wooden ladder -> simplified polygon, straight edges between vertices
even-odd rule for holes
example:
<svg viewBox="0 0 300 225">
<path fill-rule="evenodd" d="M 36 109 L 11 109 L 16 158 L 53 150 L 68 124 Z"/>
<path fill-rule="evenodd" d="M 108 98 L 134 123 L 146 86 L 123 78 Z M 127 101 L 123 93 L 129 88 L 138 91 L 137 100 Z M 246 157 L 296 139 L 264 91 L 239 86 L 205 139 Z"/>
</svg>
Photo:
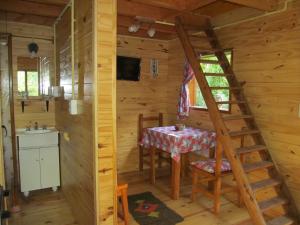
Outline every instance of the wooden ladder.
<svg viewBox="0 0 300 225">
<path fill-rule="evenodd" d="M 300 216 L 295 203 L 292 198 L 283 178 L 280 174 L 270 154 L 245 97 L 242 85 L 237 79 L 211 25 L 209 18 L 195 15 L 186 14 L 176 17 L 176 30 L 188 60 L 194 71 L 196 79 L 198 83 L 207 106 L 209 114 L 227 157 L 231 164 L 234 176 L 252 220 L 255 225 L 294 225 L 299 224 Z M 213 96 L 212 89 L 207 83 L 206 76 L 223 76 L 227 78 L 231 92 L 235 99 L 225 102 L 217 102 Z M 207 52 L 211 52 L 216 56 L 217 61 L 204 60 L 199 59 L 199 47 L 193 45 L 192 41 L 190 41 L 196 39 L 209 42 L 210 50 L 201 50 Z M 219 110 L 219 104 L 235 104 L 240 108 L 241 115 L 232 115 L 224 117 Z M 200 65 L 200 62 L 216 64 L 220 65 L 224 73 L 222 74 L 212 74 L 204 73 Z M 252 146 L 246 146 L 239 148 L 234 147 L 234 138 L 251 136 L 254 143 Z M 251 184 L 249 176 L 252 172 L 261 170 L 267 171 L 269 175 L 269 179 L 258 180 Z M 276 196 L 259 202 L 256 196 L 258 191 L 265 190 L 269 188 L 274 189 Z M 237 120 L 243 120 L 248 128 L 238 131 L 229 131 L 228 126 L 228 122 Z M 245 164 L 240 160 L 246 155 L 259 152 L 259 161 Z M 283 207 L 284 213 L 272 217 L 267 212 L 280 206 Z"/>
</svg>

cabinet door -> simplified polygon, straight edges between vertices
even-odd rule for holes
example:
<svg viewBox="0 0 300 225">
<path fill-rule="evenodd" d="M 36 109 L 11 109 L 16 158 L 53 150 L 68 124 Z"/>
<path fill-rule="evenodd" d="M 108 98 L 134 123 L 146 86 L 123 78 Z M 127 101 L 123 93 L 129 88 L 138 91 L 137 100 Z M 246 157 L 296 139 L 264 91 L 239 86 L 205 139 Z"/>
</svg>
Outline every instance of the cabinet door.
<svg viewBox="0 0 300 225">
<path fill-rule="evenodd" d="M 49 147 L 45 148 L 40 148 L 40 154 L 41 174 L 41 184 L 42 188 L 44 188 L 55 187 L 60 186 L 60 182 L 59 153 L 58 147 Z"/>
<path fill-rule="evenodd" d="M 23 192 L 40 189 L 41 188 L 40 171 L 40 160 L 39 162 L 40 157 L 39 153 L 39 149 L 28 149 L 24 150 L 20 149 L 19 152 L 20 171 L 21 187 L 21 191 Z"/>
</svg>

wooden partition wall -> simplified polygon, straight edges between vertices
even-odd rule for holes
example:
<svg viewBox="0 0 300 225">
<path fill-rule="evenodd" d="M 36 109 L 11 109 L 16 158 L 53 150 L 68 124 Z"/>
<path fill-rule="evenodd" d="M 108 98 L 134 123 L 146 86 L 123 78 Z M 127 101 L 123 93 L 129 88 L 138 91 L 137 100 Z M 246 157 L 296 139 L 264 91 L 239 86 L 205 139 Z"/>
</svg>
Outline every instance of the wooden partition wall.
<svg viewBox="0 0 300 225">
<path fill-rule="evenodd" d="M 96 152 L 96 169 L 97 173 L 96 178 L 96 187 L 97 193 L 96 197 L 97 211 L 97 224 L 108 225 L 117 224 L 116 201 L 116 115 L 116 36 L 117 0 L 97 0 L 94 7 L 95 13 L 95 19 L 94 30 L 96 35 L 95 42 L 95 46 L 96 46 L 94 54 L 95 58 L 96 84 L 95 95 L 96 93 L 95 106 L 95 128 L 96 138 L 95 142 Z"/>
<path fill-rule="evenodd" d="M 94 90 L 93 53 L 93 0 L 81 0 L 75 2 L 75 16 L 76 20 L 75 27 L 75 72 L 74 77 L 75 81 L 74 92 L 74 98 L 82 100 L 83 104 L 83 113 L 76 115 L 69 114 L 69 102 L 72 98 L 71 45 L 70 37 L 71 31 L 71 17 L 70 9 L 68 9 L 56 26 L 56 44 L 57 70 L 56 83 L 64 88 L 64 97 L 56 99 L 56 125 L 60 132 L 60 146 L 62 190 L 72 210 L 76 220 L 79 225 L 95 224 L 96 213 L 95 206 L 95 170 L 94 161 L 95 157 L 94 140 L 94 121 L 93 117 L 94 113 L 93 109 L 94 105 Z"/>
</svg>

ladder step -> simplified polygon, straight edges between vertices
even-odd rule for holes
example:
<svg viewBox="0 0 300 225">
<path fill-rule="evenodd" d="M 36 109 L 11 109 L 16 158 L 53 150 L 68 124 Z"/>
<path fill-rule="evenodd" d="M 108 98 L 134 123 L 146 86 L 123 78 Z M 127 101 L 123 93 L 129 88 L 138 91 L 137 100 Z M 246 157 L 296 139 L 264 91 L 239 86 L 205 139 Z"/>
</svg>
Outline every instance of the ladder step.
<svg viewBox="0 0 300 225">
<path fill-rule="evenodd" d="M 261 133 L 260 132 L 259 130 L 252 130 L 244 129 L 246 130 L 237 131 L 233 131 L 229 132 L 229 135 L 232 137 L 236 137 L 248 135 Z"/>
<path fill-rule="evenodd" d="M 236 153 L 240 155 L 243 154 L 248 154 L 254 152 L 262 151 L 267 149 L 267 147 L 263 145 L 253 145 L 255 146 L 250 146 L 239 148 L 238 148 L 236 152 L 238 152 Z"/>
<path fill-rule="evenodd" d="M 287 199 L 286 199 L 279 197 L 275 197 L 273 198 L 259 202 L 258 204 L 261 210 L 264 212 L 275 207 L 283 205 L 288 203 Z"/>
<path fill-rule="evenodd" d="M 278 217 L 268 221 L 267 224 L 268 225 L 291 225 L 295 222 L 293 220 L 285 216 L 280 216 L 282 217 Z"/>
<path fill-rule="evenodd" d="M 206 60 L 200 59 L 199 61 L 200 63 L 209 64 L 215 64 L 219 65 L 222 63 L 220 61 L 214 60 Z"/>
<path fill-rule="evenodd" d="M 226 76 L 224 77 L 229 76 L 233 76 L 233 74 L 229 74 L 219 73 L 204 73 L 205 76 Z"/>
<path fill-rule="evenodd" d="M 233 120 L 248 119 L 253 119 L 253 116 L 251 115 L 230 115 L 228 116 L 223 116 L 223 120 L 228 121 Z"/>
<path fill-rule="evenodd" d="M 244 104 L 247 102 L 245 101 L 236 101 L 230 100 L 232 101 L 221 101 L 215 102 L 218 104 Z"/>
<path fill-rule="evenodd" d="M 274 164 L 272 162 L 266 161 L 262 161 L 260 162 L 245 164 L 243 165 L 245 172 L 249 173 L 257 170 L 266 169 L 273 166 Z"/>
<path fill-rule="evenodd" d="M 211 90 L 240 90 L 243 88 L 241 87 L 210 87 Z"/>
<path fill-rule="evenodd" d="M 253 183 L 250 184 L 252 188 L 253 191 L 259 191 L 267 188 L 274 187 L 280 184 L 280 181 L 279 181 L 275 179 L 267 179 Z"/>
</svg>

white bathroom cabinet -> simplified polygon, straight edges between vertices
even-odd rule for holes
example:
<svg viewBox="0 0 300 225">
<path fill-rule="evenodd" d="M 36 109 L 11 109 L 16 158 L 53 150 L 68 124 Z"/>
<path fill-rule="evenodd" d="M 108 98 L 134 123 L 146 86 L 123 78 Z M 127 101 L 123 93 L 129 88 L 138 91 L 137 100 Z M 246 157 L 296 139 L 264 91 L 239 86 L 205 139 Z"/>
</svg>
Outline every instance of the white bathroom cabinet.
<svg viewBox="0 0 300 225">
<path fill-rule="evenodd" d="M 58 139 L 58 133 L 56 132 L 49 133 L 37 134 L 18 135 L 19 157 L 19 168 L 20 178 L 21 192 L 23 192 L 25 196 L 28 196 L 30 191 L 48 188 L 52 188 L 55 192 L 60 185 L 60 171 Z M 41 140 L 46 140 L 42 143 Z"/>
</svg>

